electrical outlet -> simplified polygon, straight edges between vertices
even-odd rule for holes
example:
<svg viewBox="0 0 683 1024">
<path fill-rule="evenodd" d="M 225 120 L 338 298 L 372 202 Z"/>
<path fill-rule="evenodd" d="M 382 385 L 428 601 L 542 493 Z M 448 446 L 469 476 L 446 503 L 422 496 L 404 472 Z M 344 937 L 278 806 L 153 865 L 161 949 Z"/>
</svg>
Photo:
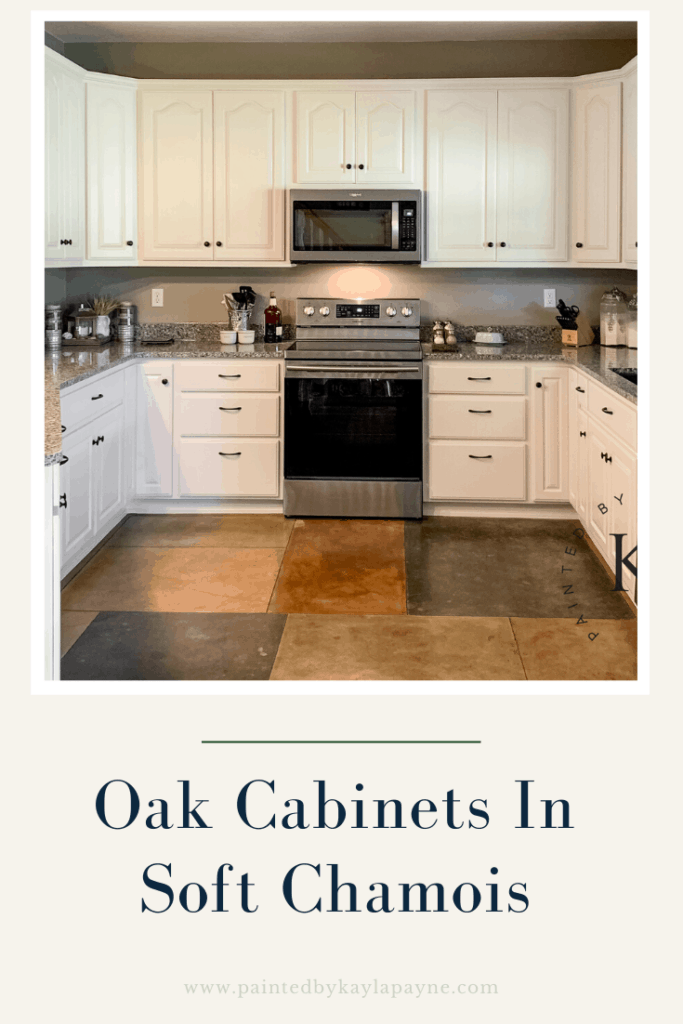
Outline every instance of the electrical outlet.
<svg viewBox="0 0 683 1024">
<path fill-rule="evenodd" d="M 164 303 L 163 298 L 163 289 L 159 288 L 160 289 L 152 289 L 152 307 L 163 307 Z"/>
<path fill-rule="evenodd" d="M 555 308 L 557 303 L 556 302 L 556 289 L 544 289 L 544 308 Z"/>
</svg>

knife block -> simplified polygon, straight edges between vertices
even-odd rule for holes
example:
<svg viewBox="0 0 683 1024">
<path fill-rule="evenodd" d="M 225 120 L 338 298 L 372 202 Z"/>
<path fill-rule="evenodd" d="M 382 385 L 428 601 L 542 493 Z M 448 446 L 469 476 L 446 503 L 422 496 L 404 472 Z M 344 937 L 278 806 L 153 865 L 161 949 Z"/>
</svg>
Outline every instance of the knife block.
<svg viewBox="0 0 683 1024">
<path fill-rule="evenodd" d="M 577 326 L 576 330 L 562 328 L 562 344 L 566 346 L 581 347 L 593 344 L 594 338 L 593 330 L 588 320 L 583 314 L 579 313 L 574 319 Z"/>
</svg>

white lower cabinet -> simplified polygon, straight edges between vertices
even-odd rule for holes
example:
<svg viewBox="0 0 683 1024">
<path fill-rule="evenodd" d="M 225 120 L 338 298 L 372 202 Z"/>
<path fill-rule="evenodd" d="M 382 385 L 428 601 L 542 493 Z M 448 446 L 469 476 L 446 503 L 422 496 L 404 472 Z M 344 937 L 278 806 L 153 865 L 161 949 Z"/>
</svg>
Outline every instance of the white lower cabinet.
<svg viewBox="0 0 683 1024">
<path fill-rule="evenodd" d="M 524 500 L 526 488 L 525 474 L 526 448 L 525 443 L 511 444 L 480 444 L 446 441 L 430 441 L 429 460 L 428 493 L 431 500 Z"/>
<path fill-rule="evenodd" d="M 550 500 L 555 501 L 567 501 L 569 496 L 568 481 L 568 420 L 567 397 L 567 367 L 532 367 L 530 375 L 530 394 L 532 433 L 533 484 L 531 498 L 536 501 Z"/>
<path fill-rule="evenodd" d="M 62 445 L 62 460 L 60 466 L 61 549 L 62 566 L 73 560 L 74 556 L 90 547 L 95 535 L 95 474 L 93 462 L 95 458 L 94 433 L 90 424 L 66 435 Z"/>
<path fill-rule="evenodd" d="M 276 498 L 279 494 L 279 439 L 261 440 L 228 437 L 219 439 L 211 438 L 181 438 L 178 448 L 178 492 L 180 497 L 194 496 Z"/>
<path fill-rule="evenodd" d="M 135 443 L 135 460 L 134 487 L 136 495 L 143 497 L 172 497 L 173 490 L 173 362 L 149 362 L 140 366 L 136 384 Z"/>
<path fill-rule="evenodd" d="M 96 420 L 95 495 L 95 519 L 96 531 L 100 524 L 107 522 L 123 513 L 125 506 L 124 473 L 124 421 L 120 405 Z"/>
</svg>

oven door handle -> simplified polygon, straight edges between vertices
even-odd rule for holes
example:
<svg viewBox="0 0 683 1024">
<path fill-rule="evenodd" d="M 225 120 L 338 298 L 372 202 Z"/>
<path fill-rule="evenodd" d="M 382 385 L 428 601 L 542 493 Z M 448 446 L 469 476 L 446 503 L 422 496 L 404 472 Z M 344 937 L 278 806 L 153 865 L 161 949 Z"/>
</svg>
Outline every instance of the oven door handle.
<svg viewBox="0 0 683 1024">
<path fill-rule="evenodd" d="M 391 225 L 392 250 L 399 250 L 399 204 L 396 200 L 391 203 L 392 208 Z"/>
<path fill-rule="evenodd" d="M 352 372 L 365 372 L 372 373 L 375 368 L 367 365 L 362 365 L 345 364 L 341 365 L 323 364 L 313 365 L 287 364 L 285 372 L 302 370 L 306 371 L 333 372 L 347 371 Z M 376 367 L 377 372 L 406 373 L 421 373 L 421 366 L 419 363 L 415 366 L 403 367 L 399 367 L 384 363 Z"/>
</svg>

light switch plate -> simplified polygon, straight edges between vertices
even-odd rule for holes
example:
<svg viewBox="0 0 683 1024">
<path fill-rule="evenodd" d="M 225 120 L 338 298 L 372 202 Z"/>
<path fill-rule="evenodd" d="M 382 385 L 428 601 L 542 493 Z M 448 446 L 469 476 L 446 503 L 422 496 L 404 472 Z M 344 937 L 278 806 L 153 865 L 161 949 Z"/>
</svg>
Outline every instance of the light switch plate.
<svg viewBox="0 0 683 1024">
<path fill-rule="evenodd" d="M 556 302 L 556 289 L 544 289 L 544 308 L 555 308 L 557 303 Z"/>
</svg>

